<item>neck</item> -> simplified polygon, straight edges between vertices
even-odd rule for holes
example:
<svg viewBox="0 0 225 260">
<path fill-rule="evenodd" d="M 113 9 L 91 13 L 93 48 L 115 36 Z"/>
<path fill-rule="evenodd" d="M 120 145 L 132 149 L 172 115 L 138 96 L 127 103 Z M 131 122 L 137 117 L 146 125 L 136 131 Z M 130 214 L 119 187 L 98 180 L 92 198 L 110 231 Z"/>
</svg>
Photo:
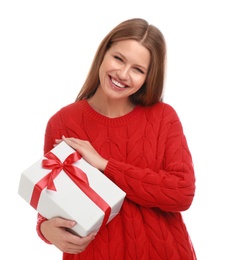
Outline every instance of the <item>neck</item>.
<svg viewBox="0 0 225 260">
<path fill-rule="evenodd" d="M 118 100 L 106 98 L 103 97 L 98 95 L 96 91 L 95 95 L 88 99 L 88 102 L 93 109 L 99 113 L 110 118 L 114 118 L 122 116 L 130 112 L 134 109 L 135 105 L 131 103 L 129 99 L 124 100 Z"/>
</svg>

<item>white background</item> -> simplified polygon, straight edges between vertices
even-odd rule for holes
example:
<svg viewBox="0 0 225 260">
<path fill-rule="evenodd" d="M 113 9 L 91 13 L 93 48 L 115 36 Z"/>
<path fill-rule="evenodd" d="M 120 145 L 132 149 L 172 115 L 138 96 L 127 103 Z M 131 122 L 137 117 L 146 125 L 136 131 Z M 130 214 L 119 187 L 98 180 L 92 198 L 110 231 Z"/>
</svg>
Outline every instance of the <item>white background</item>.
<svg viewBox="0 0 225 260">
<path fill-rule="evenodd" d="M 224 36 L 225 28 L 224 8 L 221 1 L 187 1 L 177 0 L 153 1 L 149 0 L 79 1 L 22 0 L 18 1 L 2 0 L 0 4 L 0 88 L 1 182 L 0 192 L 1 208 L 0 218 L 1 232 L 0 259 L 23 259 L 27 260 L 46 259 L 51 260 L 61 259 L 61 252 L 54 247 L 41 241 L 36 234 L 36 211 L 19 196 L 17 192 L 21 172 L 42 156 L 45 126 L 50 116 L 63 106 L 73 102 L 85 78 L 97 47 L 105 34 L 121 21 L 129 18 L 138 17 L 144 18 L 161 30 L 167 40 L 168 55 L 165 100 L 175 108 L 182 122 L 194 160 L 197 183 L 196 195 L 192 206 L 183 215 L 199 260 L 225 260 L 224 239 L 225 224 L 224 197 L 224 132 L 224 92 L 225 82 L 224 78 L 225 42 Z"/>
</svg>

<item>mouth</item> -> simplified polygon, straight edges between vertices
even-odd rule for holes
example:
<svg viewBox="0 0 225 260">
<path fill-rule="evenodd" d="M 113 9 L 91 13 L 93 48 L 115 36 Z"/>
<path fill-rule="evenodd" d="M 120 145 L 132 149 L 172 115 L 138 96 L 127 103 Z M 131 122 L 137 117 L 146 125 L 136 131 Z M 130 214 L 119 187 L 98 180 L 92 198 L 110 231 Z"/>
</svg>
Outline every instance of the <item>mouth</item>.
<svg viewBox="0 0 225 260">
<path fill-rule="evenodd" d="M 113 85 L 121 89 L 122 89 L 127 87 L 127 85 L 125 85 L 120 82 L 119 82 L 116 80 L 112 78 L 111 79 L 111 83 L 112 81 Z"/>
</svg>

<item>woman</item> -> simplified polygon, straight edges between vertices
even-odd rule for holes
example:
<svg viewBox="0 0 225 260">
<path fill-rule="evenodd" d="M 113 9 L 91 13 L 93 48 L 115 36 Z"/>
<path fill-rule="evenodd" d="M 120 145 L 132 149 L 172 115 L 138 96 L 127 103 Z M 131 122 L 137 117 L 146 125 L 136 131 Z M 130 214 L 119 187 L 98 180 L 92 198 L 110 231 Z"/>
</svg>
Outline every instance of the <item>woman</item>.
<svg viewBox="0 0 225 260">
<path fill-rule="evenodd" d="M 186 210 L 191 206 L 195 192 L 195 179 L 192 159 L 182 127 L 181 123 L 174 109 L 162 101 L 166 49 L 163 35 L 159 30 L 142 19 L 130 19 L 116 26 L 102 41 L 97 51 L 86 80 L 75 102 L 64 107 L 50 118 L 46 128 L 44 151 L 46 153 L 62 140 L 77 150 L 86 161 L 101 171 L 126 193 L 126 198 L 118 215 L 96 234 L 90 234 L 86 237 L 82 238 L 68 232 L 68 228 L 76 225 L 76 221 L 57 218 L 47 220 L 42 215 L 38 214 L 37 231 L 39 235 L 45 242 L 53 244 L 63 252 L 63 260 L 77 260 L 81 259 L 94 260 L 106 260 L 110 259 L 123 260 L 191 260 L 196 258 L 191 242 L 180 212 Z"/>
</svg>

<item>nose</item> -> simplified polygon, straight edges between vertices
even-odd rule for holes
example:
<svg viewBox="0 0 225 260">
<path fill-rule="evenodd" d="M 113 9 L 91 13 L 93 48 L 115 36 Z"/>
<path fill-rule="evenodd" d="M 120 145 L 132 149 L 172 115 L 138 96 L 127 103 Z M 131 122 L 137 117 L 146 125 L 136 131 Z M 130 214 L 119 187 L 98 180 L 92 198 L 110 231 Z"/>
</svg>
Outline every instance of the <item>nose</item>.
<svg viewBox="0 0 225 260">
<path fill-rule="evenodd" d="M 122 80 L 123 78 L 123 80 L 128 78 L 129 76 L 129 67 L 128 66 L 125 66 L 121 67 L 119 70 L 118 68 L 116 75 L 117 73 L 118 78 Z"/>
</svg>

